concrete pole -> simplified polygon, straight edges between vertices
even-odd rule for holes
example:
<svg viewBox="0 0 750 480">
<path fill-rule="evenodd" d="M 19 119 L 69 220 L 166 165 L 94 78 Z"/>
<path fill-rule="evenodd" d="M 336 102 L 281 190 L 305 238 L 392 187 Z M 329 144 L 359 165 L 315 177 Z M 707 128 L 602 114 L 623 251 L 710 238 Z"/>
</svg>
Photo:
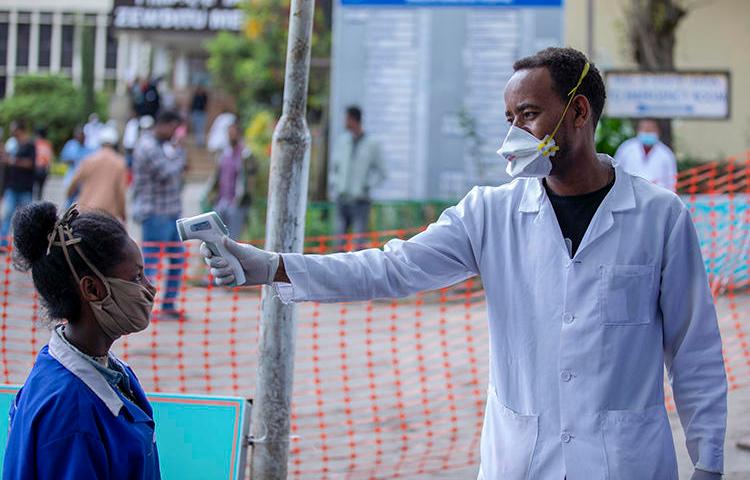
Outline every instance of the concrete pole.
<svg viewBox="0 0 750 480">
<path fill-rule="evenodd" d="M 6 98 L 12 96 L 14 91 L 15 76 L 16 72 L 17 43 L 18 12 L 15 10 L 11 10 L 9 14 L 9 19 L 6 61 L 6 73 L 7 77 L 6 94 Z"/>
<path fill-rule="evenodd" d="M 291 0 L 284 93 L 283 114 L 274 131 L 271 157 L 265 249 L 277 252 L 301 252 L 303 247 L 310 147 L 310 135 L 305 116 L 308 86 L 311 40 L 315 0 Z M 263 291 L 257 381 L 252 417 L 253 439 L 251 478 L 255 480 L 281 480 L 286 478 L 289 447 L 290 420 L 295 346 L 296 308 L 291 305 L 284 305 L 275 297 L 271 287 L 264 287 Z"/>
<path fill-rule="evenodd" d="M 51 39 L 50 66 L 50 71 L 57 74 L 61 68 L 61 57 L 62 35 L 62 31 L 63 15 L 61 11 L 55 11 L 53 14 Z"/>
<path fill-rule="evenodd" d="M 107 32 L 108 13 L 100 13 L 96 15 L 95 32 L 94 85 L 97 92 L 104 88 L 106 69 Z"/>
<path fill-rule="evenodd" d="M 40 13 L 37 9 L 36 11 L 31 12 L 30 25 L 29 47 L 28 60 L 28 71 L 35 74 L 38 70 L 39 57 L 40 27 Z"/>
</svg>

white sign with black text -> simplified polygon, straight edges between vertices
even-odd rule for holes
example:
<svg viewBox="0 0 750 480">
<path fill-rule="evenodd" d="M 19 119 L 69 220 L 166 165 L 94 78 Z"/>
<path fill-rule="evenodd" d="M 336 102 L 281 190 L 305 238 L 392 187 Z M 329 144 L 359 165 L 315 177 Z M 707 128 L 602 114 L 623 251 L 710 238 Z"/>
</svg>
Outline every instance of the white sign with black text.
<svg viewBox="0 0 750 480">
<path fill-rule="evenodd" d="M 728 72 L 657 72 L 611 71 L 606 73 L 606 88 L 607 94 L 606 115 L 610 117 L 705 119 L 728 119 L 730 115 L 730 80 Z"/>
</svg>

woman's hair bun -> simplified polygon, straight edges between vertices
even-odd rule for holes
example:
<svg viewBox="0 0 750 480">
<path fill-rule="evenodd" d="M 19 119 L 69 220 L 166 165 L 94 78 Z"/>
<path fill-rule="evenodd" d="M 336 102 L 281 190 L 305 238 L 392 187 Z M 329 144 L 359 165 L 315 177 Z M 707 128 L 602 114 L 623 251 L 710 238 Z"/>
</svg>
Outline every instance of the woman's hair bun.
<svg viewBox="0 0 750 480">
<path fill-rule="evenodd" d="M 25 206 L 17 210 L 12 219 L 14 252 L 14 263 L 20 270 L 27 271 L 41 258 L 46 254 L 48 246 L 48 237 L 54 228 L 57 218 L 57 207 L 51 202 L 40 202 Z"/>
</svg>

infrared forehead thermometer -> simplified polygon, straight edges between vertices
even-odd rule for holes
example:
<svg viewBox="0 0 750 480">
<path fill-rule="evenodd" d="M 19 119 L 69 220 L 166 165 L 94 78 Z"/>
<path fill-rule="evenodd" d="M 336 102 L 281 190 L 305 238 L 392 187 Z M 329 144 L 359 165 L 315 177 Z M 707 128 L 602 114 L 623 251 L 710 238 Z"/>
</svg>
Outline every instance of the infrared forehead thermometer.
<svg viewBox="0 0 750 480">
<path fill-rule="evenodd" d="M 223 257 L 232 269 L 235 277 L 235 286 L 243 285 L 246 281 L 244 271 L 236 257 L 227 251 L 222 241 L 223 237 L 228 236 L 228 230 L 219 215 L 216 212 L 213 211 L 192 217 L 178 219 L 176 223 L 180 239 L 184 242 L 190 240 L 203 240 L 213 255 Z"/>
</svg>

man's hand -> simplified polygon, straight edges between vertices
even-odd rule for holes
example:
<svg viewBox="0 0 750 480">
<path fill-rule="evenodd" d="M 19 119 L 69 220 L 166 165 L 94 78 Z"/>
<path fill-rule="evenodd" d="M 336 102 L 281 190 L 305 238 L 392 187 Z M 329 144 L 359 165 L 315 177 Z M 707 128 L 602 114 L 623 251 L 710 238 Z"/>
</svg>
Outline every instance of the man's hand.
<svg viewBox="0 0 750 480">
<path fill-rule="evenodd" d="M 236 257 L 244 271 L 246 278 L 245 286 L 260 285 L 273 283 L 278 269 L 280 258 L 279 254 L 265 251 L 250 245 L 240 244 L 224 236 L 223 242 L 228 252 Z M 206 264 L 210 267 L 210 272 L 218 286 L 235 284 L 235 276 L 232 269 L 224 258 L 214 255 L 204 242 L 200 248 L 200 253 L 204 256 Z"/>
<path fill-rule="evenodd" d="M 722 476 L 721 474 L 717 473 L 704 471 L 697 468 L 692 475 L 691 480 L 721 480 Z"/>
</svg>

